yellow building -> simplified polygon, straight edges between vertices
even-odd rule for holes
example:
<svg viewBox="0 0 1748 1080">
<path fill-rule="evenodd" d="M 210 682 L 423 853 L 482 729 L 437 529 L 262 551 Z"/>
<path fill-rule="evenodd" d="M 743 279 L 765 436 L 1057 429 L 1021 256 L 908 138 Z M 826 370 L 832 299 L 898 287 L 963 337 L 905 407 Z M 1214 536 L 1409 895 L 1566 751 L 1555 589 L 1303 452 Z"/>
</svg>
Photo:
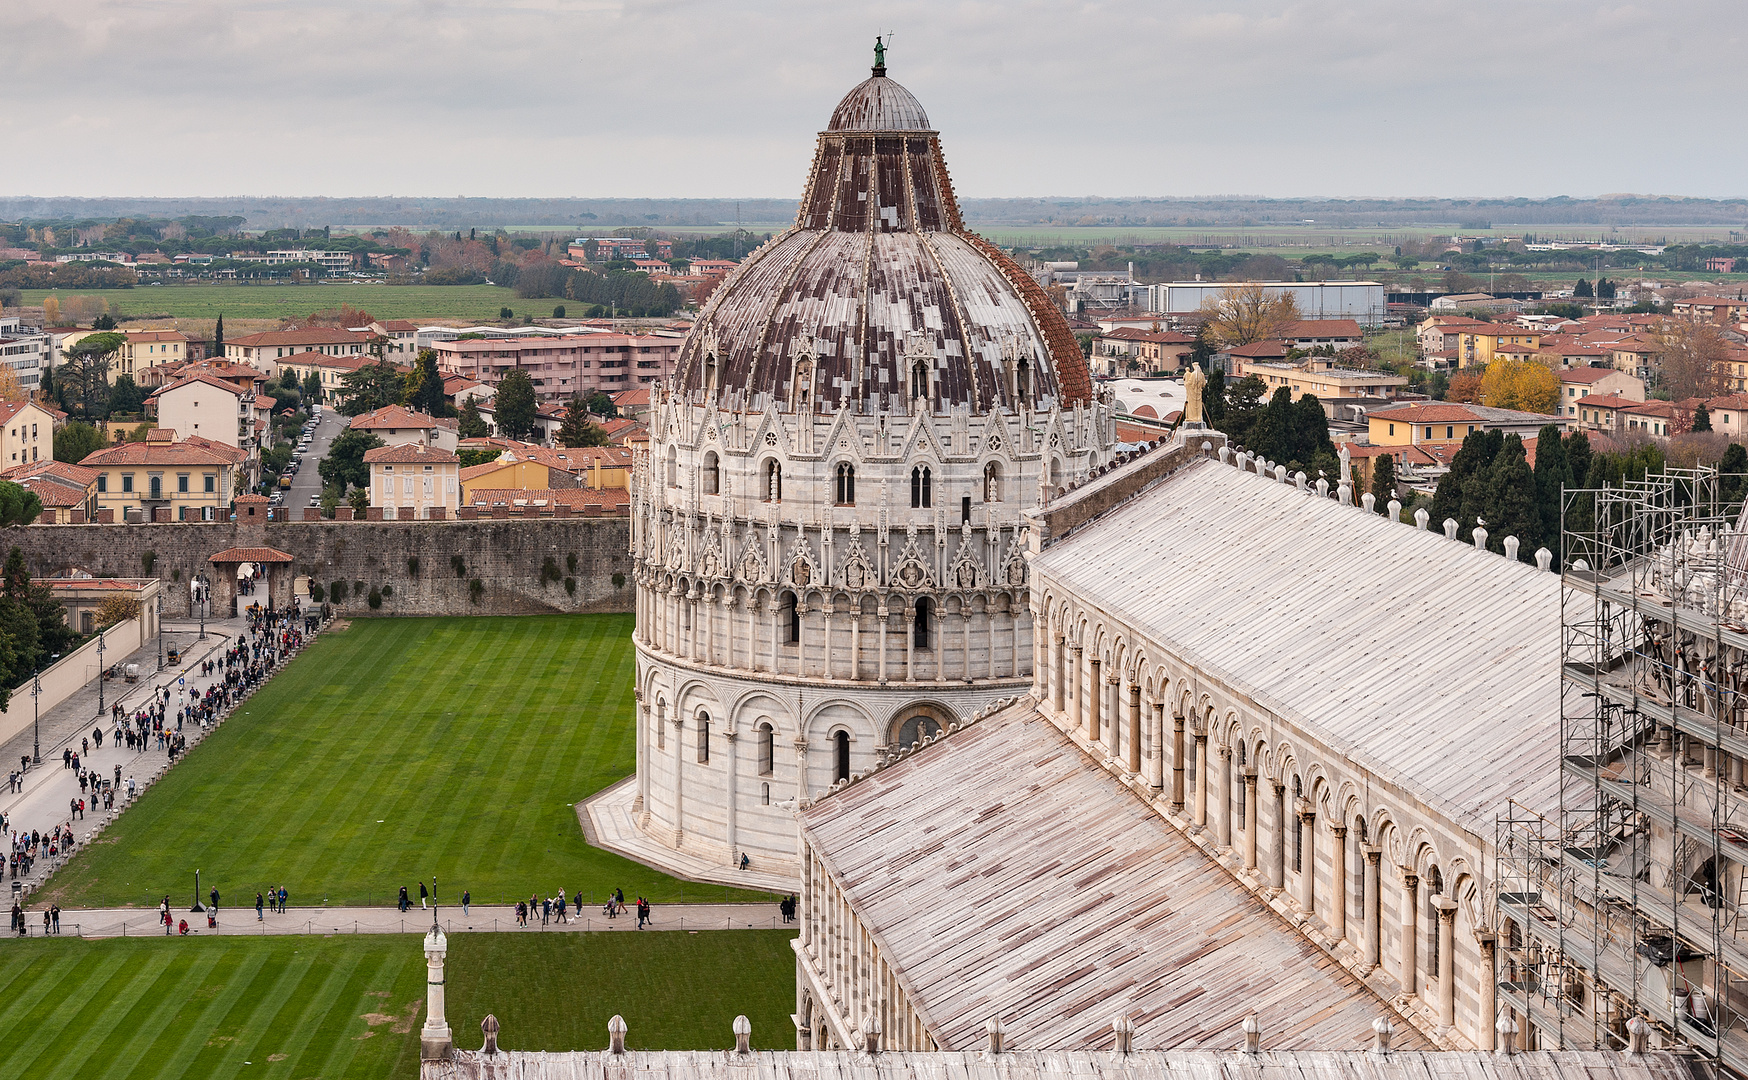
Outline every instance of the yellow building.
<svg viewBox="0 0 1748 1080">
<path fill-rule="evenodd" d="M 108 382 L 113 383 L 121 374 L 133 377 L 137 381 L 146 369 L 161 364 L 180 363 L 188 358 L 187 337 L 177 330 L 128 330 L 124 332 L 126 341 L 112 361 L 108 373 Z"/>
<path fill-rule="evenodd" d="M 227 521 L 238 468 L 248 455 L 240 450 L 200 438 L 174 442 L 149 437 L 145 442 L 128 442 L 94 452 L 79 464 L 97 471 L 97 501 L 99 516 L 110 510 L 115 521 L 152 520 L 159 510 L 167 520 Z"/>
<path fill-rule="evenodd" d="M 1271 363 L 1243 362 L 1239 364 L 1238 377 L 1256 375 L 1267 389 L 1265 398 L 1282 386 L 1288 387 L 1294 401 L 1306 394 L 1312 394 L 1322 402 L 1378 397 L 1392 397 L 1408 385 L 1408 378 L 1386 371 L 1373 371 L 1337 368 L 1312 362 L 1302 365 Z"/>
<path fill-rule="evenodd" d="M 1484 328 L 1466 327 L 1457 332 L 1457 364 L 1459 368 L 1484 367 L 1494 359 L 1496 351 L 1516 346 L 1534 350 L 1539 349 L 1542 332 L 1506 323 L 1486 324 Z"/>
<path fill-rule="evenodd" d="M 0 468 L 9 468 L 19 465 L 52 460 L 55 416 L 42 406 L 26 401 L 0 401 Z"/>
<path fill-rule="evenodd" d="M 470 505 L 474 491 L 515 489 L 538 490 L 590 489 L 599 490 L 628 490 L 633 455 L 631 449 L 621 446 L 582 448 L 519 447 L 506 450 L 499 459 L 460 470 L 464 505 Z"/>
<path fill-rule="evenodd" d="M 1417 445 L 1421 443 L 1459 441 L 1485 426 L 1486 421 L 1480 414 L 1461 404 L 1434 402 L 1390 409 L 1386 412 L 1368 414 L 1368 439 L 1372 446 L 1396 446 Z"/>
</svg>

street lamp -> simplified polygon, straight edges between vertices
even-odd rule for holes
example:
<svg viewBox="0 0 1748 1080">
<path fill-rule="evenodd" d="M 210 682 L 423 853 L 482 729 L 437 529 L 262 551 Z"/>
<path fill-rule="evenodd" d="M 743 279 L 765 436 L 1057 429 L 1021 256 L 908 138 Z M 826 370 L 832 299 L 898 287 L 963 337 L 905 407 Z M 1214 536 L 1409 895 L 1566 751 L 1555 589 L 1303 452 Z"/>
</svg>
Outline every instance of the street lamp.
<svg viewBox="0 0 1748 1080">
<path fill-rule="evenodd" d="M 99 692 L 100 696 L 99 707 L 99 718 L 105 712 L 104 696 L 104 687 L 105 673 L 103 661 L 103 656 L 105 649 L 104 632 L 100 629 L 97 653 L 99 661 Z"/>
<path fill-rule="evenodd" d="M 32 764 L 41 766 L 40 745 L 40 721 L 39 700 L 41 692 L 40 681 L 40 665 L 33 673 L 33 686 L 31 692 L 33 700 L 33 753 Z M 51 654 L 51 663 L 59 659 L 59 654 Z"/>
<path fill-rule="evenodd" d="M 197 575 L 196 581 L 198 588 L 196 597 L 200 621 L 199 640 L 206 640 L 204 622 L 208 600 L 210 585 L 207 573 L 203 571 Z"/>
<path fill-rule="evenodd" d="M 162 623 L 163 601 L 161 590 L 156 599 L 156 612 L 157 618 L 156 622 L 158 649 L 158 671 L 162 672 L 164 665 L 162 634 Z"/>
</svg>

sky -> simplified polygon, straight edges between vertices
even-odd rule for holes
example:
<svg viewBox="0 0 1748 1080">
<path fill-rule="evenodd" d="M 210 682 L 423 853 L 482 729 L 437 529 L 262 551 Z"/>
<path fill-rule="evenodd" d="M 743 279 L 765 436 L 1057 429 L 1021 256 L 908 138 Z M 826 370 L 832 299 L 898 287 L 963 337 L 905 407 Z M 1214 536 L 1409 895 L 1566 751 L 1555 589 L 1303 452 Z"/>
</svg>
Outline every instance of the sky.
<svg viewBox="0 0 1748 1080">
<path fill-rule="evenodd" d="M 1586 196 L 1610 193 L 1716 196 L 1748 195 L 1748 143 L 1739 138 L 1746 17 L 1740 0 L 1325 0 L 1321 2 L 893 0 L 879 5 L 800 0 L 4 0 L 0 37 L 0 194 L 110 196 L 797 197 L 820 130 L 840 97 L 868 74 L 874 35 L 890 31 L 889 74 L 917 95 L 938 130 L 960 196 Z"/>
</svg>

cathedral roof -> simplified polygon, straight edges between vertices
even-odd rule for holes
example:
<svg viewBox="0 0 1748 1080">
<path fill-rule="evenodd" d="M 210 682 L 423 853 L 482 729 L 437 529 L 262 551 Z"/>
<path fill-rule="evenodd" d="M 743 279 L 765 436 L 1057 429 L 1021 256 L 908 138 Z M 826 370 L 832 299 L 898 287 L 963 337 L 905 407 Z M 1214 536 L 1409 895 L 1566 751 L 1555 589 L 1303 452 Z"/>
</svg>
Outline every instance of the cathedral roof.
<svg viewBox="0 0 1748 1080">
<path fill-rule="evenodd" d="M 795 225 L 749 256 L 711 296 L 682 348 L 676 385 L 756 408 L 762 395 L 788 406 L 805 399 L 808 409 L 897 406 L 912 396 L 916 359 L 924 358 L 930 411 L 969 405 L 976 411 L 1016 406 L 1021 392 L 1013 373 L 1024 362 L 1027 403 L 1090 401 L 1093 385 L 1077 341 L 1057 306 L 1031 276 L 1000 250 L 964 227 L 939 142 L 919 102 L 880 69 L 844 97 L 819 139 Z"/>
<path fill-rule="evenodd" d="M 1519 562 L 1299 490 L 1209 459 L 1195 463 L 1043 551 L 1031 564 L 1040 581 L 1059 583 L 1074 595 L 1273 713 L 1302 727 L 1376 775 L 1415 793 L 1446 817 L 1488 838 L 1509 797 L 1537 812 L 1557 811 L 1560 672 L 1560 577 Z"/>
<path fill-rule="evenodd" d="M 1089 758 L 1023 697 L 1018 702 L 816 802 L 800 814 L 803 833 L 877 943 L 939 1047 L 967 1051 L 981 1046 L 987 1020 L 1000 1017 L 1012 1046 L 1038 1050 L 1085 1050 L 1107 1045 L 1112 1013 L 1123 1010 L 1134 1020 L 1136 1049 L 1215 1050 L 1241 1044 L 1243 1018 L 1254 1013 L 1276 1049 L 1295 1050 L 1365 1046 L 1376 1018 L 1390 1011 L 1374 992 L 1257 899 L 1234 886 L 1228 872 Z M 1425 1037 L 1402 1025 L 1396 1043 L 1404 1050 L 1427 1048 Z"/>
</svg>

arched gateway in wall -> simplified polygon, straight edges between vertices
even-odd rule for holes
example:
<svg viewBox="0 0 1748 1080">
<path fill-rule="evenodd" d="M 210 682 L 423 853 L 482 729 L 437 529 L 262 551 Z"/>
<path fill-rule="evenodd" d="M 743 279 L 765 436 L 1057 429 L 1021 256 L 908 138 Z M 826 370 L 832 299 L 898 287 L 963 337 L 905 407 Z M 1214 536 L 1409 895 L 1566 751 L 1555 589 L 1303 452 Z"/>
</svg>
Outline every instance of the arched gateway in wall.
<svg viewBox="0 0 1748 1080">
<path fill-rule="evenodd" d="M 638 780 L 634 818 L 646 838 L 729 867 L 740 862 L 790 874 L 798 865 L 792 807 L 914 741 L 1028 686 L 1034 637 L 1020 514 L 1109 455 L 1115 428 L 1109 409 L 1096 402 L 1085 362 L 1064 318 L 1030 277 L 996 248 L 963 227 L 938 135 L 919 102 L 879 66 L 838 105 L 819 140 L 795 225 L 752 254 L 711 297 L 685 342 L 675 378 L 652 393 L 650 450 L 633 471 L 632 545 L 638 601 Z"/>
</svg>

